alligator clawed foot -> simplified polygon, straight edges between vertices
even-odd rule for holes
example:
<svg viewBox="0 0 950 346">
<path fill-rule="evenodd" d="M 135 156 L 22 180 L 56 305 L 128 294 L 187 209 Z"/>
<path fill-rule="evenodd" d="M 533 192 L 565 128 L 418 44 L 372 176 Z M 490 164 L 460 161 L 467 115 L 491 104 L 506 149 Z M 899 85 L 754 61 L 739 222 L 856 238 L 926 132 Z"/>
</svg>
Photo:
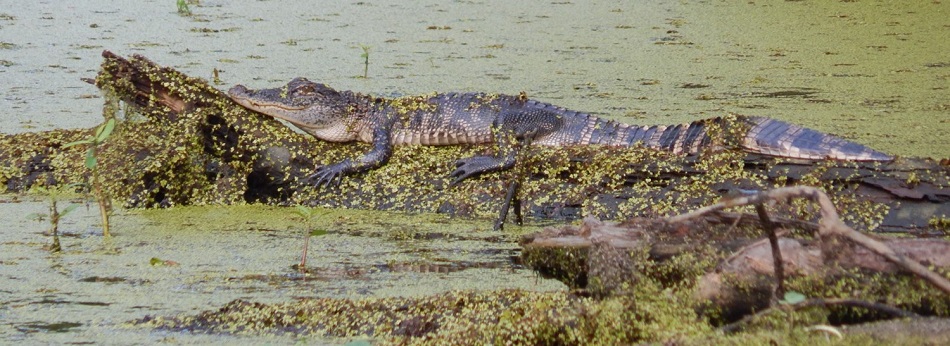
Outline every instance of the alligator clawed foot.
<svg viewBox="0 0 950 346">
<path fill-rule="evenodd" d="M 344 173 L 343 168 L 338 165 L 328 165 L 326 166 L 318 167 L 315 172 L 307 177 L 308 180 L 315 180 L 314 186 L 318 188 L 325 186 L 325 187 L 338 186 L 341 184 Z"/>
<path fill-rule="evenodd" d="M 476 156 L 462 159 L 456 161 L 456 169 L 449 176 L 455 178 L 451 183 L 450 186 L 454 186 L 468 178 L 484 173 L 496 170 L 500 167 L 501 164 L 498 158 L 490 156 Z"/>
</svg>

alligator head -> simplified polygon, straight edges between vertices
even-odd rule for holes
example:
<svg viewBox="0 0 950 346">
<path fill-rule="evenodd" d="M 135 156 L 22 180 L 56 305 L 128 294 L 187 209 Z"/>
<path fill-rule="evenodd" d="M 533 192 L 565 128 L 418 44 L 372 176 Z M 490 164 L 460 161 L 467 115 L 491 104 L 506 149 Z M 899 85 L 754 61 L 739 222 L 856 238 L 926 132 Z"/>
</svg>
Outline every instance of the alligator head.
<svg viewBox="0 0 950 346">
<path fill-rule="evenodd" d="M 301 129 L 319 138 L 330 141 L 343 141 L 352 140 L 352 136 L 349 132 L 347 117 L 349 102 L 337 91 L 323 84 L 315 83 L 299 76 L 280 88 L 252 90 L 242 85 L 236 85 L 228 91 L 230 98 L 240 105 L 257 112 L 287 121 Z"/>
</svg>

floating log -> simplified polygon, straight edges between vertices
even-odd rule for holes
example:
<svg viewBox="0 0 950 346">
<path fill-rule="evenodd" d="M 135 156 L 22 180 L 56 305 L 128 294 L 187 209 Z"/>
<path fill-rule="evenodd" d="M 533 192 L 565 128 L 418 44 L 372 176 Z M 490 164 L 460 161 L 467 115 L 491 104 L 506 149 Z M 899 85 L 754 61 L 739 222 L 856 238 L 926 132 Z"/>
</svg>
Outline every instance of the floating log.
<svg viewBox="0 0 950 346">
<path fill-rule="evenodd" d="M 451 188 L 449 175 L 456 159 L 493 150 L 490 146 L 398 147 L 388 165 L 371 172 L 346 177 L 340 187 L 314 189 L 306 179 L 315 167 L 358 155 L 369 148 L 363 143 L 327 143 L 296 132 L 272 118 L 245 110 L 203 79 L 190 77 L 138 55 L 125 58 L 105 50 L 101 70 L 93 82 L 107 97 L 104 115 L 121 119 L 117 130 L 99 152 L 107 190 L 119 204 L 135 207 L 244 202 L 446 213 L 467 216 L 496 216 L 509 181 L 520 181 L 522 203 L 526 216 L 537 219 L 577 219 L 587 215 L 607 219 L 660 216 L 685 212 L 741 190 L 764 190 L 779 186 L 803 184 L 819 186 L 829 193 L 855 228 L 942 235 L 950 225 L 950 168 L 945 160 L 901 158 L 889 163 L 786 160 L 732 151 L 685 156 L 649 149 L 584 146 L 564 148 L 529 148 L 514 170 L 470 180 Z M 64 184 L 84 181 L 86 172 L 82 165 L 83 147 L 61 148 L 63 144 L 83 136 L 90 130 L 64 130 L 47 132 L 9 135 L 0 138 L 0 162 L 7 169 L 0 179 L 10 191 L 22 191 L 35 184 Z"/>
</svg>

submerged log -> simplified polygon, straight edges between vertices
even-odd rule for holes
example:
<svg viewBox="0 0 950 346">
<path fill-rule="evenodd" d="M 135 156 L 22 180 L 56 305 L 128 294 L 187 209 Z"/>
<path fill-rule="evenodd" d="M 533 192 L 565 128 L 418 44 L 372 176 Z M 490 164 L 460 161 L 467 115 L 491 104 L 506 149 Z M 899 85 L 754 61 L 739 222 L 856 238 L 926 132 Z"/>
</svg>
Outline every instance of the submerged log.
<svg viewBox="0 0 950 346">
<path fill-rule="evenodd" d="M 521 181 L 521 196 L 526 216 L 543 219 L 579 219 L 582 215 L 613 219 L 659 216 L 683 212 L 710 203 L 737 190 L 763 190 L 778 186 L 805 184 L 823 187 L 856 227 L 892 231 L 939 234 L 950 227 L 950 166 L 933 160 L 901 158 L 891 163 L 866 163 L 788 160 L 730 151 L 684 156 L 643 148 L 615 148 L 590 146 L 563 148 L 531 148 L 519 158 L 521 163 L 512 171 L 469 180 L 455 187 L 448 187 L 454 160 L 492 150 L 490 146 L 429 147 L 415 146 L 397 148 L 389 164 L 371 172 L 347 177 L 340 187 L 313 189 L 306 179 L 316 166 L 351 158 L 369 149 L 362 143 L 327 143 L 296 132 L 274 119 L 243 109 L 206 81 L 193 78 L 137 55 L 127 59 L 105 50 L 102 68 L 94 82 L 107 96 L 105 115 L 123 120 L 100 154 L 108 190 L 119 205 L 146 207 L 191 204 L 252 202 L 448 213 L 469 216 L 496 216 L 509 180 Z M 87 130 L 5 135 L 0 141 L 0 161 L 7 169 L 0 178 L 9 191 L 22 191 L 35 184 L 61 184 L 83 181 L 82 148 L 60 149 L 61 145 L 82 136 Z"/>
</svg>

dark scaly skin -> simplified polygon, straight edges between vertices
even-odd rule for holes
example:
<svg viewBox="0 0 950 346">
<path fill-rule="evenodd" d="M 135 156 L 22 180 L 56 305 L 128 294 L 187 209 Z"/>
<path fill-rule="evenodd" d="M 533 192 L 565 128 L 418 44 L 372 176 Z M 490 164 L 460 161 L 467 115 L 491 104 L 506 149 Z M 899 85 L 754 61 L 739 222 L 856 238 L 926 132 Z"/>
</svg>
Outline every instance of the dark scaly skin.
<svg viewBox="0 0 950 346">
<path fill-rule="evenodd" d="M 358 140 L 371 143 L 374 147 L 364 156 L 317 168 L 313 176 L 317 186 L 338 184 L 344 175 L 370 170 L 385 164 L 391 155 L 393 144 L 439 145 L 496 143 L 499 152 L 493 156 L 476 156 L 457 160 L 453 184 L 479 174 L 511 168 L 515 163 L 516 151 L 525 144 L 560 146 L 599 144 L 618 146 L 631 146 L 639 143 L 647 147 L 685 154 L 718 147 L 706 131 L 724 123 L 720 118 L 706 119 L 675 126 L 637 126 L 601 119 L 586 113 L 573 111 L 518 96 L 477 93 L 457 93 L 435 94 L 396 99 L 386 99 L 345 91 L 337 91 L 325 85 L 311 82 L 303 78 L 297 78 L 280 88 L 254 90 L 238 85 L 229 90 L 230 97 L 239 104 L 254 111 L 287 121 L 322 140 L 341 142 Z M 745 151 L 789 158 L 864 161 L 890 161 L 892 157 L 850 141 L 769 118 L 739 116 L 738 120 L 748 127 L 735 143 Z"/>
</svg>

